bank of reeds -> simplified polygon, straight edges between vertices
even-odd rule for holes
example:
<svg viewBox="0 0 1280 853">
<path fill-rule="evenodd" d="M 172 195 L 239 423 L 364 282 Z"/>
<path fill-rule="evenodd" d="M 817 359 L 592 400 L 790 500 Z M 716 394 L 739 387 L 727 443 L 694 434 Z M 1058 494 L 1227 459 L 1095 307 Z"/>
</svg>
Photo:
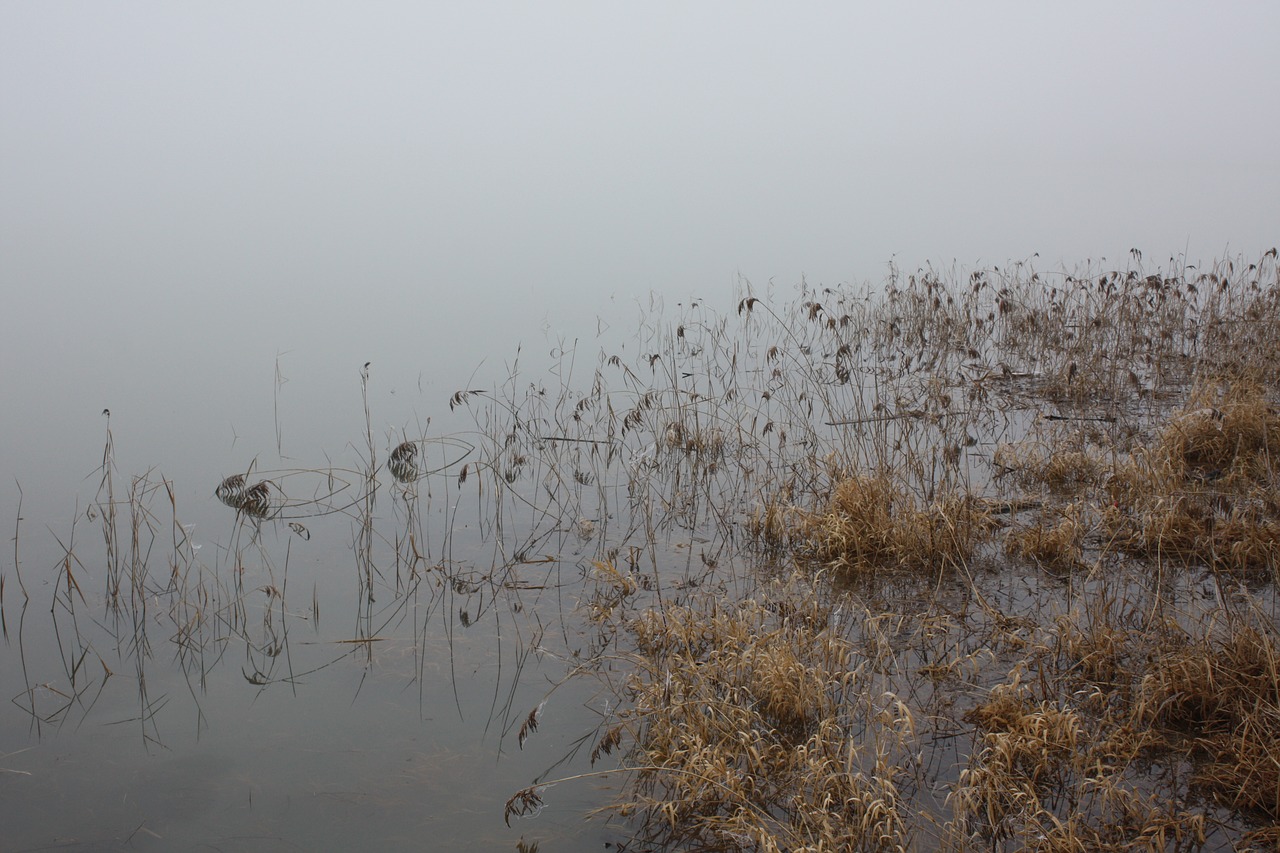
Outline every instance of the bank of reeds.
<svg viewBox="0 0 1280 853">
<path fill-rule="evenodd" d="M 447 637 L 483 618 L 516 620 L 521 653 L 544 652 L 557 634 L 573 676 L 601 675 L 611 695 L 584 772 L 626 773 L 630 780 L 614 807 L 647 850 L 1264 850 L 1280 842 L 1277 556 L 1280 520 L 1275 449 L 1280 438 L 1280 272 L 1274 250 L 1255 262 L 1146 270 L 1135 252 L 1122 268 L 1043 274 L 1028 262 L 961 275 L 928 268 L 870 287 L 802 288 L 793 300 L 750 289 L 726 312 L 692 301 L 674 318 L 654 309 L 627 347 L 616 345 L 590 363 L 565 346 L 550 376 L 524 377 L 516 361 L 504 382 L 457 391 L 447 403 L 474 418 L 466 438 L 393 435 L 383 454 L 372 435 L 367 366 L 360 376 L 366 426 L 356 468 L 233 473 L 216 487 L 232 532 L 212 567 L 197 558 L 164 479 L 136 478 L 128 495 L 116 487 L 110 433 L 92 518 L 101 523 L 108 612 L 130 615 L 134 629 L 116 634 L 139 662 L 151 657 L 149 626 L 165 626 L 198 695 L 213 649 L 234 640 L 245 647 L 244 678 L 255 688 L 294 681 L 286 627 L 320 608 L 285 608 L 289 547 L 321 515 L 348 522 L 360 611 L 352 643 L 371 663 L 380 630 L 413 620 L 413 643 L 425 642 L 427 618 L 447 612 Z M 73 634 L 89 622 L 85 562 L 72 525 L 57 572 L 55 618 Z M 84 665 L 95 645 L 80 639 L 66 657 L 67 702 L 52 714 L 37 708 L 30 679 L 23 707 L 52 722 L 93 688 Z M 493 712 L 519 748 L 538 734 L 543 705 L 527 715 L 514 707 L 517 674 Z M 507 801 L 507 818 L 536 812 L 554 781 L 542 778 Z M 174 554 L 160 577 L 148 555 L 167 531 Z M 141 695 L 139 719 L 150 721 L 153 703 Z M 466 503 L 476 524 L 455 524 Z"/>
<path fill-rule="evenodd" d="M 630 471 L 628 489 L 678 505 L 696 482 L 713 509 L 684 527 L 738 540 L 756 583 L 720 585 L 715 595 L 658 597 L 646 608 L 609 611 L 632 636 L 633 674 L 620 693 L 628 707 L 602 737 L 610 752 L 621 744 L 636 781 L 617 807 L 660 849 L 739 850 L 947 849 L 1134 850 L 1272 849 L 1280 836 L 1276 616 L 1276 440 L 1280 285 L 1274 252 L 1255 263 L 1146 273 L 1135 269 L 1045 277 L 1022 265 L 951 279 L 931 271 L 892 280 L 881 295 L 835 288 L 802 294 L 790 308 L 750 295 L 737 306 L 741 331 L 701 318 L 647 358 L 654 369 L 630 412 L 601 392 L 602 407 L 625 414 L 608 439 L 625 448 L 629 429 L 649 438 L 649 467 Z M 734 438 L 730 452 L 712 459 L 678 438 L 693 416 Z M 712 587 L 723 573 L 710 566 L 698 582 Z"/>
</svg>

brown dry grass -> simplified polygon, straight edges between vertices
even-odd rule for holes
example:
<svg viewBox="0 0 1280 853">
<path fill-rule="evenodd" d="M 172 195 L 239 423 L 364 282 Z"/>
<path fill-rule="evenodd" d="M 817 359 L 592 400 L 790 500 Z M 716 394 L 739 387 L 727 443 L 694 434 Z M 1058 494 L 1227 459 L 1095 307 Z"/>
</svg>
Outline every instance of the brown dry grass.
<svg viewBox="0 0 1280 853">
<path fill-rule="evenodd" d="M 1049 568 L 1068 569 L 1079 567 L 1082 563 L 1085 540 L 1091 529 L 1091 509 L 1081 501 L 1046 508 L 1032 525 L 1012 529 L 1005 537 L 1005 550 L 1011 555 Z"/>
<path fill-rule="evenodd" d="M 1209 618 L 1183 628 L 1172 618 L 1125 630 L 1118 608 L 1095 606 L 1092 612 L 1060 619 L 991 691 L 989 697 L 965 716 L 981 733 L 980 746 L 952 792 L 957 817 L 952 826 L 960 838 L 1004 843 L 1035 838 L 1034 849 L 1077 850 L 1128 849 L 1158 850 L 1197 849 L 1206 842 L 1207 814 L 1193 805 L 1202 796 L 1227 809 L 1273 824 L 1280 818 L 1280 697 L 1277 693 L 1277 639 L 1246 613 L 1221 621 Z"/>
<path fill-rule="evenodd" d="M 633 743 L 626 762 L 638 778 L 620 812 L 642 819 L 648 841 L 665 849 L 780 850 L 1025 849 L 1067 851 L 1204 849 L 1220 818 L 1203 806 L 1210 802 L 1254 826 L 1254 844 L 1280 823 L 1280 671 L 1276 631 L 1257 612 L 1209 610 L 1194 619 L 1175 611 L 1143 614 L 1125 585 L 1109 580 L 1057 618 L 1011 618 L 991 609 L 949 615 L 950 605 L 937 601 L 927 613 L 891 615 L 833 606 L 831 593 L 795 577 L 770 583 L 737 603 L 706 595 L 690 603 L 650 608 L 631 620 L 639 659 L 627 687 L 630 707 L 609 735 Z M 956 776 L 932 777 L 928 746 L 968 731 L 973 745 Z M 921 793 L 927 779 L 936 778 L 946 803 L 930 808 Z"/>
<path fill-rule="evenodd" d="M 906 705 L 887 694 L 867 695 L 873 677 L 842 633 L 830 607 L 819 603 L 813 587 L 797 579 L 773 585 L 767 594 L 727 608 L 714 601 L 649 610 L 634 621 L 640 663 L 628 686 L 633 704 L 621 722 L 637 739 L 629 760 L 641 779 L 624 811 L 645 814 L 660 840 L 706 850 L 903 850 L 909 841 L 899 784 L 906 769 L 896 761 L 907 754 L 915 723 Z"/>
<path fill-rule="evenodd" d="M 1152 442 L 1119 466 L 1108 486 L 1110 501 L 1106 518 L 1117 544 L 1133 552 L 1158 558 L 1191 561 L 1241 572 L 1261 572 L 1273 578 L 1280 553 L 1280 502 L 1276 490 L 1280 443 L 1280 417 L 1265 396 L 1263 387 L 1251 381 L 1199 387 L 1182 410 L 1169 419 Z"/>
<path fill-rule="evenodd" d="M 1251 622 L 1230 623 L 1211 635 L 1180 637 L 1159 646 L 1139 683 L 1134 709 L 1137 721 L 1153 730 L 1162 748 L 1188 755 L 1196 764 L 1190 783 L 1227 809 L 1248 811 L 1272 821 L 1280 821 L 1280 647 L 1274 630 Z"/>
<path fill-rule="evenodd" d="M 596 626 L 631 664 L 619 714 L 600 729 L 594 758 L 620 751 L 634 781 L 617 805 L 651 850 L 1216 850 L 1261 848 L 1277 838 L 1276 571 L 1280 533 L 1277 475 L 1280 273 L 1275 252 L 1253 264 L 1143 271 L 1136 252 L 1129 269 L 1043 276 L 1025 263 L 955 278 L 931 269 L 891 277 L 882 290 L 806 289 L 788 308 L 748 294 L 728 319 L 693 305 L 673 336 L 652 330 L 634 367 L 604 356 L 590 392 L 565 412 L 522 411 L 523 420 L 572 426 L 562 439 L 632 455 L 626 486 L 631 530 L 697 544 L 705 572 L 668 570 L 646 542 L 629 551 L 637 588 L 597 571 L 597 590 L 583 599 Z M 609 398 L 603 374 L 617 369 L 627 392 Z M 626 549 L 597 540 L 611 561 Z"/>
<path fill-rule="evenodd" d="M 827 506 L 819 512 L 798 514 L 794 534 L 801 540 L 806 554 L 837 571 L 851 573 L 884 570 L 957 567 L 965 564 L 995 526 L 987 504 L 968 495 L 953 492 L 925 506 L 887 474 L 874 475 L 843 474 L 836 477 Z"/>
<path fill-rule="evenodd" d="M 1015 444 L 1003 444 L 996 449 L 993 460 L 997 475 L 1014 475 L 1021 486 L 1043 485 L 1053 492 L 1063 494 L 1074 493 L 1099 482 L 1109 468 L 1108 460 L 1098 448 L 1076 447 L 1076 441 L 1050 444 L 1025 442 Z"/>
</svg>

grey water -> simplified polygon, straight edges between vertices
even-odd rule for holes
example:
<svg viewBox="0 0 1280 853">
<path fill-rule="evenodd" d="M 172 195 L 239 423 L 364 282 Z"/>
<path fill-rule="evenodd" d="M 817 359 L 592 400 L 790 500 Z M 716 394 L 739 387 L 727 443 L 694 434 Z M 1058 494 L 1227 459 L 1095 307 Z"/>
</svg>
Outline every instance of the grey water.
<svg viewBox="0 0 1280 853">
<path fill-rule="evenodd" d="M 3 570 L 5 637 L 0 653 L 0 812 L 4 849 L 513 849 L 521 839 L 557 849 L 597 849 L 617 831 L 583 816 L 609 798 L 609 781 L 562 786 L 538 815 L 503 822 L 506 798 L 541 777 L 590 770 L 576 743 L 608 716 L 610 699 L 589 681 L 561 685 L 583 645 L 571 613 L 592 543 L 562 534 L 495 579 L 495 539 L 518 536 L 518 520 L 499 532 L 487 525 L 478 474 L 457 482 L 478 438 L 464 411 L 450 413 L 444 366 L 419 388 L 416 377 L 389 389 L 371 363 L 365 383 L 372 432 L 366 431 L 361 361 L 330 372 L 328 363 L 283 354 L 258 364 L 259 391 L 233 407 L 235 366 L 223 372 L 191 366 L 166 382 L 167 362 L 145 360 L 115 389 L 67 389 L 81 404 L 38 416 L 27 406 L 6 406 L 10 480 L 4 485 L 3 512 L 9 532 Z M 369 435 L 380 461 L 407 436 L 422 441 L 425 474 L 413 484 L 398 483 L 384 471 L 370 515 L 372 586 L 361 584 L 359 512 Z M 266 519 L 251 518 L 220 502 L 214 489 L 228 475 L 247 472 L 271 482 L 289 508 Z M 109 595 L 111 552 L 104 541 L 103 457 L 110 430 L 117 543 L 128 577 L 122 597 Z M 496 379 L 472 368 L 454 371 L 458 389 Z M 409 566 L 396 555 L 409 534 L 421 559 Z M 542 704 L 537 733 L 517 738 L 519 726 Z"/>
</svg>

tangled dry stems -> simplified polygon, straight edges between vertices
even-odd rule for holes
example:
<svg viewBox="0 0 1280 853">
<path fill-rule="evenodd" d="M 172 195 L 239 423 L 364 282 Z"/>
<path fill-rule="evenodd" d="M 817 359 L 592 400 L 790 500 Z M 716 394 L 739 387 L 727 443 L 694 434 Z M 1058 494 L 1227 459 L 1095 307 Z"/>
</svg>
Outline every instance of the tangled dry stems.
<svg viewBox="0 0 1280 853">
<path fill-rule="evenodd" d="M 786 602 L 786 607 L 772 607 L 755 598 L 727 608 L 712 600 L 645 612 L 635 622 L 639 664 L 629 684 L 631 704 L 622 725 L 643 733 L 629 759 L 639 769 L 638 798 L 625 808 L 643 813 L 673 841 L 701 849 L 822 850 L 902 850 L 909 840 L 897 784 L 902 772 L 894 761 L 903 755 L 915 725 L 906 705 L 883 693 L 874 699 L 866 689 L 872 679 L 827 606 L 819 604 L 812 588 L 795 579 L 770 591 L 766 600 Z M 874 737 L 853 738 L 853 727 L 874 730 Z"/>
<path fill-rule="evenodd" d="M 888 475 L 865 476 L 853 474 L 837 476 L 827 507 L 822 512 L 798 514 L 795 529 L 807 554 L 840 572 L 951 567 L 965 564 L 994 526 L 993 516 L 985 503 L 965 494 L 955 492 L 924 506 Z"/>
<path fill-rule="evenodd" d="M 744 524 L 762 567 L 792 566 L 816 581 L 774 581 L 735 596 L 663 600 L 622 621 L 634 640 L 635 670 L 624 695 L 631 703 L 608 737 L 632 744 L 625 761 L 638 778 L 619 810 L 634 817 L 650 843 L 700 850 L 1143 850 L 1272 849 L 1280 826 L 1276 616 L 1263 604 L 1274 591 L 1280 512 L 1272 450 L 1280 436 L 1274 398 L 1280 363 L 1271 340 L 1280 339 L 1280 279 L 1272 252 L 1246 271 L 1224 265 L 1209 273 L 1070 275 L 1054 286 L 1023 270 L 975 274 L 963 285 L 930 273 L 888 286 L 882 300 L 843 292 L 806 293 L 784 317 L 753 296 L 738 305 L 748 335 L 716 421 L 743 424 L 729 453 L 743 479 L 726 481 L 733 464 L 710 472 L 728 496 L 754 496 Z M 689 449 L 668 409 L 661 421 L 636 411 L 668 448 Z M 743 371 L 765 379 L 751 392 L 740 379 Z M 758 368 L 738 362 L 755 344 Z"/>
</svg>

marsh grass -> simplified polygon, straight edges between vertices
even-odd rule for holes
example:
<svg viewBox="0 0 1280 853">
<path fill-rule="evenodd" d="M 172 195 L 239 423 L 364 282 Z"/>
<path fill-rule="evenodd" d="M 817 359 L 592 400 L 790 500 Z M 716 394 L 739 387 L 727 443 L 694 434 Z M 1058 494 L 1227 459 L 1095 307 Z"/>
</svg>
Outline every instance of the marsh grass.
<svg viewBox="0 0 1280 853">
<path fill-rule="evenodd" d="M 1043 276 L 1024 263 L 955 280 L 932 270 L 890 281 L 882 294 L 806 290 L 787 308 L 749 294 L 731 317 L 715 319 L 701 308 L 622 376 L 635 385 L 628 410 L 597 376 L 588 408 L 622 414 L 576 435 L 642 461 L 628 470 L 627 492 L 647 500 L 631 512 L 664 509 L 646 531 L 723 538 L 749 583 L 708 563 L 692 584 L 656 575 L 647 601 L 596 608 L 597 618 L 610 622 L 633 675 L 613 688 L 627 708 L 598 734 L 596 758 L 620 750 L 635 780 L 616 807 L 651 846 L 697 850 L 994 849 L 1091 850 L 1262 849 L 1276 834 L 1276 533 L 1276 394 L 1280 283 L 1273 251 L 1256 263 L 1145 273 L 1135 252 L 1128 270 Z M 692 440 L 709 423 L 726 439 L 712 454 Z M 542 799 L 554 781 L 521 792 Z"/>
<path fill-rule="evenodd" d="M 821 511 L 801 516 L 795 527 L 802 538 L 801 552 L 841 573 L 902 569 L 915 570 L 966 565 L 994 526 L 992 514 L 985 503 L 968 494 L 952 492 L 924 506 L 888 474 L 875 475 L 837 474 L 828 506 Z"/>
<path fill-rule="evenodd" d="M 1276 488 L 1277 462 L 1272 448 L 1280 448 L 1280 417 L 1258 383 L 1246 380 L 1195 387 L 1185 406 L 1171 416 L 1150 445 L 1141 448 L 1118 467 L 1107 488 L 1112 504 L 1106 519 L 1118 544 L 1133 552 L 1190 561 L 1240 572 L 1253 572 L 1274 580 L 1280 544 L 1280 519 Z"/>
<path fill-rule="evenodd" d="M 1280 518 L 1275 450 L 1280 439 L 1280 275 L 1274 250 L 1255 262 L 1147 270 L 1135 251 L 1124 268 L 1041 274 L 1030 261 L 966 274 L 926 268 L 871 289 L 802 287 L 793 300 L 750 288 L 724 313 L 695 299 L 671 316 L 651 303 L 630 341 L 610 341 L 592 359 L 557 341 L 550 371 L 527 376 L 518 356 L 492 387 L 473 379 L 446 402 L 463 427 L 441 436 L 399 429 L 375 439 L 368 364 L 359 374 L 364 429 L 349 465 L 260 471 L 255 461 L 217 483 L 228 532 L 210 561 L 197 554 L 168 482 L 153 471 L 122 486 L 109 427 L 97 500 L 60 535 L 52 607 L 65 673 L 57 680 L 31 677 L 15 701 L 43 726 L 88 711 L 122 662 L 134 666 L 143 736 L 156 743 L 164 697 L 146 693 L 146 674 L 164 637 L 196 698 L 234 646 L 250 688 L 297 690 L 308 673 L 354 658 L 369 676 L 385 640 L 409 632 L 418 694 L 432 690 L 426 648 L 485 623 L 517 663 L 494 681 L 486 723 L 509 751 L 531 750 L 557 726 L 557 691 L 595 680 L 600 718 L 556 762 L 505 801 L 504 819 L 536 817 L 558 786 L 601 775 L 628 780 L 610 808 L 640 850 L 1272 850 L 1280 834 L 1277 559 Z M 345 529 L 356 618 L 326 659 L 296 668 L 289 631 L 320 625 L 318 593 L 290 576 L 291 549 L 335 529 Z M 563 677 L 530 693 L 520 673 L 533 657 L 563 661 Z M 102 530 L 100 549 L 76 533 L 84 514 Z M 115 645 L 109 655 L 95 633 L 105 625 Z"/>
<path fill-rule="evenodd" d="M 957 829 L 1014 846 L 1032 839 L 1044 849 L 1199 849 L 1206 845 L 1211 826 L 1222 818 L 1206 802 L 1269 826 L 1277 820 L 1276 785 L 1276 636 L 1274 627 L 1262 628 L 1253 610 L 1206 611 L 1197 616 L 1156 612 L 1138 618 L 1127 601 L 1106 590 L 1082 605 L 1090 612 L 1068 612 L 1037 633 L 1024 658 L 965 717 L 980 732 L 979 746 L 953 789 Z"/>
<path fill-rule="evenodd" d="M 664 842 L 710 849 L 901 849 L 908 841 L 908 825 L 902 820 L 903 787 L 911 775 L 915 720 L 905 703 L 881 688 L 874 670 L 858 657 L 839 619 L 801 578 L 773 584 L 760 595 L 732 605 L 711 600 L 644 613 L 634 623 L 640 665 L 627 686 L 631 708 L 621 716 L 620 726 L 642 734 L 626 761 L 637 770 L 632 799 L 618 808 L 642 816 Z"/>
</svg>

